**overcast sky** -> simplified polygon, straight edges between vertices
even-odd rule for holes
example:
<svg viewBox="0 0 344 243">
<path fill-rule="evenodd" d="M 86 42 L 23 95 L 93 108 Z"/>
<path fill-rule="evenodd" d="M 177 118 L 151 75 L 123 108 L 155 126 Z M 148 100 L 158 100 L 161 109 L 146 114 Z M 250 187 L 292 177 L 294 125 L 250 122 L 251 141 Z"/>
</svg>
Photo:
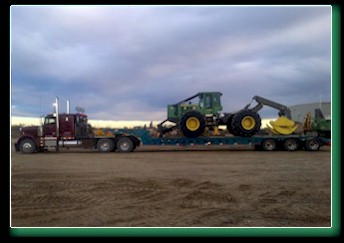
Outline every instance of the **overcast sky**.
<svg viewBox="0 0 344 243">
<path fill-rule="evenodd" d="M 250 102 L 253 96 L 258 95 L 289 106 L 322 101 L 331 101 L 331 6 L 280 6 L 276 7 L 260 6 L 244 7 L 234 6 L 113 6 L 11 6 L 11 86 L 12 116 L 39 116 L 53 111 L 53 104 L 56 95 L 60 98 L 61 111 L 66 111 L 65 100 L 70 99 L 72 111 L 78 106 L 84 107 L 90 119 L 133 120 L 164 120 L 167 114 L 166 106 L 177 102 L 201 91 L 222 91 L 222 104 L 224 113 L 241 109 Z M 278 111 L 265 106 L 260 112 L 262 118 L 277 115 Z"/>
</svg>

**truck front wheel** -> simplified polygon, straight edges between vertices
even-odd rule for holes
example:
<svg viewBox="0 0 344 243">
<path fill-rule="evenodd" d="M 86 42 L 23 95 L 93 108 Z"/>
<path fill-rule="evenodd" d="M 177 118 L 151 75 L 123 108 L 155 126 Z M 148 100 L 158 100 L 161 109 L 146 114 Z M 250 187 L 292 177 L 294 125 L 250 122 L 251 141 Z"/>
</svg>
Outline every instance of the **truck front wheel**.
<svg viewBox="0 0 344 243">
<path fill-rule="evenodd" d="M 34 153 L 36 150 L 36 146 L 35 142 L 31 139 L 29 138 L 25 138 L 27 139 L 23 139 L 20 143 L 20 147 L 19 148 L 21 152 L 22 153 L 27 154 Z"/>
</svg>

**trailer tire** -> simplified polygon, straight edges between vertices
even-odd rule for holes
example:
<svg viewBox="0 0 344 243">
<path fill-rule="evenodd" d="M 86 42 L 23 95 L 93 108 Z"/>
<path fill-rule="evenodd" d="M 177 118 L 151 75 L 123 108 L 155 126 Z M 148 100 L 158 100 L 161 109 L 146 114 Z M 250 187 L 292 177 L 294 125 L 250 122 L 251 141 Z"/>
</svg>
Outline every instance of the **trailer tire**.
<svg viewBox="0 0 344 243">
<path fill-rule="evenodd" d="M 307 139 L 305 142 L 305 149 L 308 151 L 318 151 L 320 148 L 320 143 L 314 138 L 310 139 Z"/>
<path fill-rule="evenodd" d="M 115 145 L 114 141 L 108 138 L 103 138 L 99 140 L 98 139 L 97 146 L 97 150 L 100 152 L 105 153 L 113 151 L 113 150 L 115 146 Z"/>
<path fill-rule="evenodd" d="M 232 122 L 232 126 L 233 134 L 236 136 L 241 136 L 248 137 L 252 136 L 257 133 L 260 129 L 261 125 L 261 119 L 258 113 L 250 110 L 243 110 L 236 113 L 233 117 Z"/>
<path fill-rule="evenodd" d="M 205 120 L 203 116 L 199 112 L 193 111 L 189 111 L 182 116 L 180 123 L 180 128 L 182 132 L 185 137 L 194 138 L 199 136 L 204 132 L 205 128 Z"/>
<path fill-rule="evenodd" d="M 127 137 L 122 137 L 117 141 L 116 146 L 118 151 L 121 152 L 131 152 L 134 150 L 134 146 L 135 147 L 133 142 L 131 138 Z"/>
<path fill-rule="evenodd" d="M 21 141 L 19 147 L 19 151 L 20 149 L 21 153 L 28 154 L 33 153 L 37 151 L 36 145 L 33 139 L 29 138 L 26 138 L 22 140 Z"/>
<path fill-rule="evenodd" d="M 275 140 L 273 139 L 265 139 L 262 144 L 262 146 L 263 150 L 268 151 L 272 151 L 276 150 L 277 145 Z"/>
<path fill-rule="evenodd" d="M 299 146 L 299 142 L 296 139 L 290 138 L 286 140 L 285 140 L 283 144 L 285 150 L 288 151 L 294 151 L 298 150 Z"/>
</svg>

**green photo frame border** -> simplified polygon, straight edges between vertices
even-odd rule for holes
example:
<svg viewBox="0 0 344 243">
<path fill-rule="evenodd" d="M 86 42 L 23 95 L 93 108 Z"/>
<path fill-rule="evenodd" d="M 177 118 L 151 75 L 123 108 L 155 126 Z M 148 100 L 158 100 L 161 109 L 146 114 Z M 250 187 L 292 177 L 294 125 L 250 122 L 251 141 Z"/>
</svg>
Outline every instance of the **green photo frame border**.
<svg viewBox="0 0 344 243">
<path fill-rule="evenodd" d="M 176 237 L 237 237 L 250 236 L 261 237 L 265 236 L 274 237 L 290 236 L 297 237 L 306 237 L 310 236 L 315 237 L 335 237 L 340 235 L 341 231 L 341 187 L 340 180 L 341 182 L 340 137 L 340 105 L 341 71 L 340 67 L 341 55 L 341 43 L 340 34 L 341 28 L 340 24 L 341 16 L 341 9 L 339 5 L 332 5 L 332 132 L 332 142 L 331 146 L 332 152 L 332 194 L 331 227 L 318 227 L 314 228 L 308 227 L 293 228 L 289 227 L 280 228 L 276 227 L 265 227 L 247 228 L 243 227 L 223 228 L 181 228 L 177 227 L 175 228 L 159 227 L 155 228 L 151 227 L 115 228 L 62 228 L 24 227 L 10 228 L 10 236 L 15 237 L 116 237 Z"/>
</svg>

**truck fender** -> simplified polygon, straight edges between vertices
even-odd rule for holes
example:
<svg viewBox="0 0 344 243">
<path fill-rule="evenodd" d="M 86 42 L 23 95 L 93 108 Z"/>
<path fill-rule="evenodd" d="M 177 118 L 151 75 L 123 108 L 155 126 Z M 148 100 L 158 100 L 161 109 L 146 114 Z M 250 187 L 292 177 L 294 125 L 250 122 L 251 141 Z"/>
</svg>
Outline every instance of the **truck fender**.
<svg viewBox="0 0 344 243">
<path fill-rule="evenodd" d="M 132 135 L 128 136 L 133 142 L 135 148 L 140 146 L 141 142 L 138 138 Z"/>
</svg>

